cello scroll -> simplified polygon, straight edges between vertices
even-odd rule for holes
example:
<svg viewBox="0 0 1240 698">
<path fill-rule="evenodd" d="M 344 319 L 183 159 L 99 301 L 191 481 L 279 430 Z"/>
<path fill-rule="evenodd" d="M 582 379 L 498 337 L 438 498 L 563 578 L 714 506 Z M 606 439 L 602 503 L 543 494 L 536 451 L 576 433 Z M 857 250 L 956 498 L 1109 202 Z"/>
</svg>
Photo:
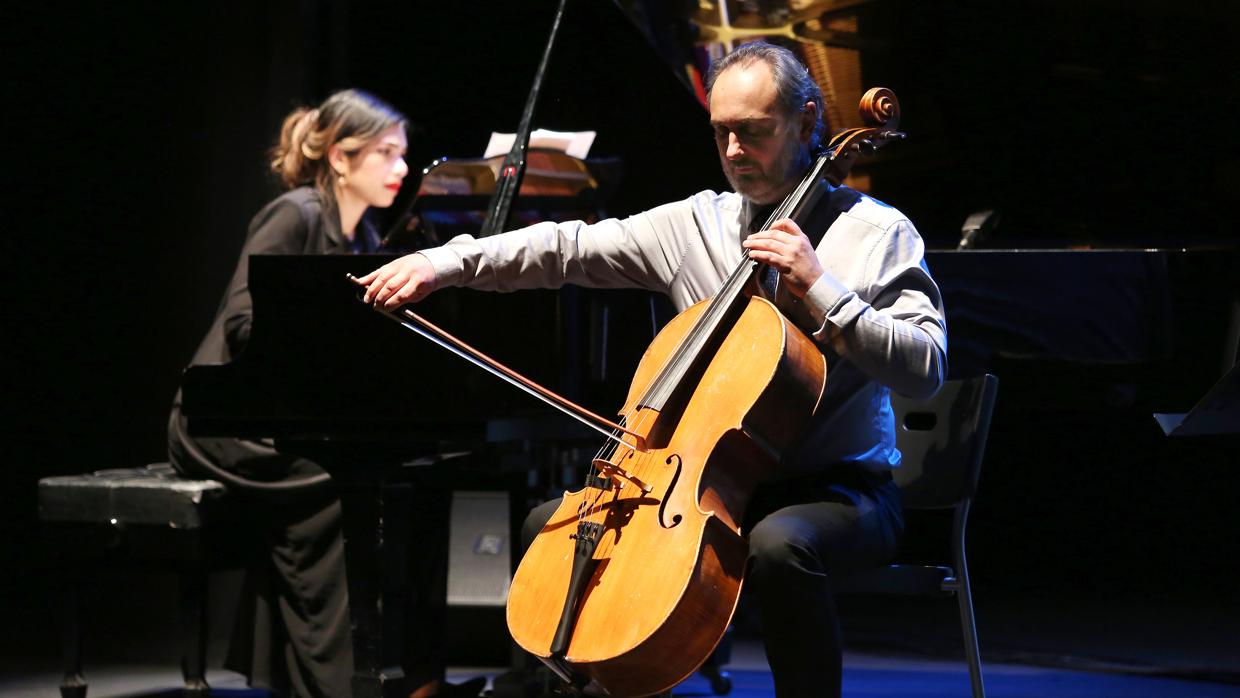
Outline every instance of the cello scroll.
<svg viewBox="0 0 1240 698">
<path fill-rule="evenodd" d="M 899 101 L 893 91 L 887 88 L 875 87 L 866 91 L 859 104 L 859 113 L 866 126 L 843 130 L 832 137 L 828 145 L 829 159 L 824 176 L 833 186 L 840 186 L 859 155 L 871 156 L 881 147 L 893 141 L 905 138 L 906 134 L 898 130 L 900 115 Z"/>
</svg>

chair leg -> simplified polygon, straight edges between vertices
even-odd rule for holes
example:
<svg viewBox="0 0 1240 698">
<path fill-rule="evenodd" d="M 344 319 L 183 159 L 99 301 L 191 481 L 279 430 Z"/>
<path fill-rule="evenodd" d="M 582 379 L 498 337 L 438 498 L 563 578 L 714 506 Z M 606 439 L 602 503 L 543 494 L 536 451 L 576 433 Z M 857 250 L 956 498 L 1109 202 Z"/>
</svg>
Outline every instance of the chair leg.
<svg viewBox="0 0 1240 698">
<path fill-rule="evenodd" d="M 61 644 L 64 673 L 60 686 L 61 698 L 86 698 L 88 684 L 82 674 L 82 666 L 80 623 L 80 594 L 79 581 L 75 575 L 70 574 L 68 579 L 61 579 L 64 585 L 61 614 Z"/>
<path fill-rule="evenodd" d="M 207 629 L 206 618 L 206 571 L 198 568 L 191 568 L 180 571 L 181 590 L 182 668 L 184 683 L 183 695 L 187 698 L 205 698 L 210 694 L 210 689 L 205 679 L 205 662 Z"/>
<path fill-rule="evenodd" d="M 961 587 L 957 592 L 957 599 L 959 607 L 966 655 L 969 667 L 973 698 L 985 698 L 979 647 L 977 637 L 970 587 L 966 571 L 962 568 L 960 574 Z"/>
<path fill-rule="evenodd" d="M 965 551 L 965 541 L 964 532 L 969 506 L 967 499 L 961 507 L 957 508 L 954 525 L 955 537 L 953 548 L 954 562 L 957 574 L 957 586 L 955 590 L 960 614 L 962 632 L 968 664 L 973 698 L 985 698 L 985 694 L 969 576 Z"/>
</svg>

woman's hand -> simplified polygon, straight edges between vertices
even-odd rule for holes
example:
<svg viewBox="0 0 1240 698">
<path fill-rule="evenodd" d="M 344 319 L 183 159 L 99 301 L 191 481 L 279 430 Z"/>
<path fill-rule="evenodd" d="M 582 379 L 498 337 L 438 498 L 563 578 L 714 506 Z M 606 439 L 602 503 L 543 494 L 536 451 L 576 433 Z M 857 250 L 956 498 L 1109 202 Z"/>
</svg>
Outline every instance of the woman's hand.
<svg viewBox="0 0 1240 698">
<path fill-rule="evenodd" d="M 435 290 L 435 272 L 429 260 L 423 254 L 413 253 L 397 259 L 381 267 L 358 279 L 357 284 L 367 287 L 362 300 L 390 311 L 408 303 L 420 301 Z"/>
<path fill-rule="evenodd" d="M 783 282 L 791 293 L 801 299 L 824 272 L 811 242 L 794 221 L 785 218 L 775 221 L 769 229 L 751 235 L 742 243 L 753 259 L 775 268 L 781 274 Z"/>
</svg>

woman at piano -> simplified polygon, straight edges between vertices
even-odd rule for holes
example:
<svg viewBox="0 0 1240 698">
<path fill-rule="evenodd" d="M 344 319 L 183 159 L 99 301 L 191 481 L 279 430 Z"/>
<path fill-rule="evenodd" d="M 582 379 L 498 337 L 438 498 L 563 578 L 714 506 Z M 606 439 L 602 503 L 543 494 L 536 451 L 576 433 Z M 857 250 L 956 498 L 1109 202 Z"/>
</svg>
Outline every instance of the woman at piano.
<svg viewBox="0 0 1240 698">
<path fill-rule="evenodd" d="M 169 420 L 170 461 L 185 475 L 218 479 L 258 496 L 246 497 L 263 526 L 270 559 L 249 571 L 227 666 L 246 675 L 253 686 L 271 689 L 282 695 L 312 696 L 350 696 L 353 661 L 339 501 L 324 470 L 311 461 L 276 451 L 270 444 L 242 439 L 191 437 L 186 431 L 178 391 Z M 391 206 L 409 169 L 404 159 L 407 145 L 406 117 L 382 100 L 358 89 L 331 94 L 319 107 L 297 109 L 286 117 L 271 155 L 271 167 L 287 191 L 263 207 L 252 219 L 241 255 L 214 322 L 193 357 L 193 364 L 227 363 L 240 354 L 249 337 L 252 309 L 247 283 L 250 254 L 320 254 L 372 252 L 379 247 L 379 234 L 364 215 L 368 208 Z M 405 670 L 415 697 L 470 694 L 442 682 L 442 662 L 413 650 Z"/>
</svg>

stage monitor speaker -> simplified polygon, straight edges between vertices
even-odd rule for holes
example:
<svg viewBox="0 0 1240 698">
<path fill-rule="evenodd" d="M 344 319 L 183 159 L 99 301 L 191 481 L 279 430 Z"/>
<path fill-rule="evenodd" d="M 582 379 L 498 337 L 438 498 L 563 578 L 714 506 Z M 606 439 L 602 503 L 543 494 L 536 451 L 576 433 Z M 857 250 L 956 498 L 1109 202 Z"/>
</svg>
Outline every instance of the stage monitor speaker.
<svg viewBox="0 0 1240 698">
<path fill-rule="evenodd" d="M 446 635 L 449 664 L 480 666 L 507 666 L 511 657 L 511 645 L 504 615 L 513 564 L 512 542 L 513 538 L 508 491 L 455 491 L 452 497 L 448 557 L 447 596 L 448 607 Z"/>
</svg>

